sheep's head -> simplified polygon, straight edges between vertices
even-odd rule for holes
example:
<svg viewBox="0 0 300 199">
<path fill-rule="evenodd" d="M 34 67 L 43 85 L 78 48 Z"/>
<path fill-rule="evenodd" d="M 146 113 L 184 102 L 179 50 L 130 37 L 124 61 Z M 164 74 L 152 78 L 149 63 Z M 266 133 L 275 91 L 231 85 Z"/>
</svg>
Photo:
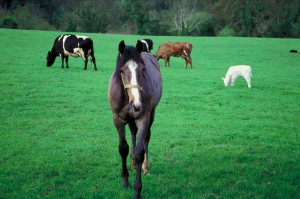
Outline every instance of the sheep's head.
<svg viewBox="0 0 300 199">
<path fill-rule="evenodd" d="M 225 87 L 227 87 L 229 82 L 229 80 L 225 79 L 227 78 L 222 77 L 221 78 L 224 83 Z"/>
</svg>

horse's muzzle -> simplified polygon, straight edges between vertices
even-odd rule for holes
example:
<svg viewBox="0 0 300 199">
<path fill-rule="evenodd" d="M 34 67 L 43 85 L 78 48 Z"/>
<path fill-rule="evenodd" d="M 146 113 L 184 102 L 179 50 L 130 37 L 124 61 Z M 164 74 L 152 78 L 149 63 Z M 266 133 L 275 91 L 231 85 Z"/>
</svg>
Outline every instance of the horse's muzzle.
<svg viewBox="0 0 300 199">
<path fill-rule="evenodd" d="M 133 112 L 139 112 L 141 109 L 141 104 L 134 104 L 131 100 L 130 105 L 130 110 Z"/>
</svg>

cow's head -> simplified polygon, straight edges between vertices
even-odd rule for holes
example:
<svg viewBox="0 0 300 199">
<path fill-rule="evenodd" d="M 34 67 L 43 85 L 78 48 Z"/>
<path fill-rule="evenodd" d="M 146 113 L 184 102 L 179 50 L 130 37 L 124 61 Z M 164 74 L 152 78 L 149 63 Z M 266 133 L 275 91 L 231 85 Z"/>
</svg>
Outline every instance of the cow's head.
<svg viewBox="0 0 300 199">
<path fill-rule="evenodd" d="M 45 66 L 49 67 L 52 66 L 55 60 L 56 56 L 57 55 L 53 55 L 49 50 L 48 52 L 46 60 L 47 58 L 47 65 Z"/>
<path fill-rule="evenodd" d="M 157 62 L 160 58 L 161 57 L 156 54 L 154 54 L 152 55 L 156 58 Z"/>
</svg>

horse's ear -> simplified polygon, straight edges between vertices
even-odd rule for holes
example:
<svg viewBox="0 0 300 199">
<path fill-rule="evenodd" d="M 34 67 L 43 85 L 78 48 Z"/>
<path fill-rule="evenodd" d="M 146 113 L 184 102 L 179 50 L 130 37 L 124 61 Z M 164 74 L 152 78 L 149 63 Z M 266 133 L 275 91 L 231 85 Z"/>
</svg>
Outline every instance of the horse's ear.
<svg viewBox="0 0 300 199">
<path fill-rule="evenodd" d="M 121 55 L 122 54 L 124 53 L 125 46 L 125 43 L 123 39 L 119 44 L 119 48 L 118 49 Z"/>
<path fill-rule="evenodd" d="M 143 43 L 139 40 L 137 40 L 136 48 L 139 53 L 141 53 L 143 49 Z"/>
</svg>

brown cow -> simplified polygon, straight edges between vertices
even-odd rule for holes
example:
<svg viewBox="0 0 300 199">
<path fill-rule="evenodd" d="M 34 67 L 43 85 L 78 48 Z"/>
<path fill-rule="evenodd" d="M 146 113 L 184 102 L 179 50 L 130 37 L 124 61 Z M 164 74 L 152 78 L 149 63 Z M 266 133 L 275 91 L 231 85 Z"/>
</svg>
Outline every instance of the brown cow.
<svg viewBox="0 0 300 199">
<path fill-rule="evenodd" d="M 166 67 L 167 62 L 169 67 L 170 63 L 170 56 L 178 57 L 182 57 L 184 58 L 186 62 L 184 67 L 187 68 L 187 64 L 190 63 L 190 67 L 192 70 L 192 60 L 190 56 L 192 49 L 192 44 L 187 42 L 165 42 L 167 43 L 162 43 L 159 47 L 155 55 L 154 55 L 158 61 L 161 58 L 165 60 L 165 67 Z"/>
</svg>

